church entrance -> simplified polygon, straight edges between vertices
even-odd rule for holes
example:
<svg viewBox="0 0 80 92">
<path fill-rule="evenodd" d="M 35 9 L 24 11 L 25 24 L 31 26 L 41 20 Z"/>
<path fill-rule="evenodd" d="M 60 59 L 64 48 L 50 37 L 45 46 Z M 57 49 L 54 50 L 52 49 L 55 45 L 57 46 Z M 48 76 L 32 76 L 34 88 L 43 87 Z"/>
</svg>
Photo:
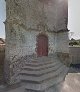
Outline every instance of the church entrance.
<svg viewBox="0 0 80 92">
<path fill-rule="evenodd" d="M 37 56 L 48 56 L 48 37 L 46 35 L 42 34 L 40 34 L 39 36 L 38 34 L 37 41 Z"/>
</svg>

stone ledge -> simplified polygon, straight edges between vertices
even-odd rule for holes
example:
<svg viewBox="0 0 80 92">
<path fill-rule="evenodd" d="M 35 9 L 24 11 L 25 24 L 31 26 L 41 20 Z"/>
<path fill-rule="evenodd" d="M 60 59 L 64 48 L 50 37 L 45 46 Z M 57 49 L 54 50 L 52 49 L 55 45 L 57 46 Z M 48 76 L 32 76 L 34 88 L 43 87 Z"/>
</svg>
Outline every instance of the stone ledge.
<svg viewBox="0 0 80 92">
<path fill-rule="evenodd" d="M 58 52 L 56 53 L 58 58 L 59 58 L 61 62 L 68 66 L 70 66 L 70 57 L 69 53 Z"/>
</svg>

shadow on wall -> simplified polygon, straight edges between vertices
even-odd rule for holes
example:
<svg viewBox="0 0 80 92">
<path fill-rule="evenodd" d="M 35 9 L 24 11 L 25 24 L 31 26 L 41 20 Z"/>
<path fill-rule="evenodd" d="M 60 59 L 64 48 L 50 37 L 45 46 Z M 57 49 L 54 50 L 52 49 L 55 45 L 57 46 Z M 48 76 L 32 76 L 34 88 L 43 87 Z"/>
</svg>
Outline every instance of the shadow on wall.
<svg viewBox="0 0 80 92">
<path fill-rule="evenodd" d="M 0 85 L 3 81 L 3 68 L 4 64 L 5 52 L 5 45 L 0 45 Z"/>
</svg>

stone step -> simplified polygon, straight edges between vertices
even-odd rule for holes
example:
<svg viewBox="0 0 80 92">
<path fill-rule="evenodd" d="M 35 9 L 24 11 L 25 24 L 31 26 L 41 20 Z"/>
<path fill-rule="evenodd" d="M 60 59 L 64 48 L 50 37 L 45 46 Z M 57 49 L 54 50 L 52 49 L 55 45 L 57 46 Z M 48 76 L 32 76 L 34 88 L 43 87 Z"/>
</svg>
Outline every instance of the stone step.
<svg viewBox="0 0 80 92">
<path fill-rule="evenodd" d="M 59 83 L 64 80 L 65 77 L 68 70 L 68 68 L 64 68 L 66 69 L 61 72 L 63 73 L 60 73 L 56 78 L 56 76 L 47 80 L 42 83 L 38 84 L 31 82 L 33 83 L 28 82 L 30 83 L 26 82 L 24 88 L 25 86 L 26 91 L 32 90 L 33 90 L 33 92 L 39 91 L 43 91 L 44 92 L 44 90 Z M 30 91 L 30 92 L 31 92 L 32 91 Z"/>
<path fill-rule="evenodd" d="M 41 66 L 45 64 L 45 65 L 58 62 L 60 61 L 56 60 L 52 61 L 54 60 L 48 60 L 50 61 L 42 61 L 44 62 L 37 61 L 25 62 L 25 65 L 28 66 L 33 66 L 33 67 L 37 66 Z"/>
<path fill-rule="evenodd" d="M 53 58 L 56 59 L 55 57 L 51 57 L 47 56 L 49 57 L 44 56 L 43 57 L 39 57 L 30 59 L 30 61 L 40 61 L 40 62 L 52 60 Z"/>
<path fill-rule="evenodd" d="M 58 69 L 58 70 L 50 72 L 44 75 L 39 76 L 35 76 L 31 75 L 31 76 L 27 74 L 28 75 L 20 75 L 20 79 L 23 81 L 30 82 L 35 82 L 39 83 L 53 77 L 60 75 L 60 73 L 64 70 L 66 66 L 64 65 L 62 66 Z"/>
<path fill-rule="evenodd" d="M 28 66 L 24 65 L 26 66 L 22 67 L 22 70 L 34 71 L 38 71 L 51 67 L 53 67 L 59 64 L 63 64 L 59 62 L 55 62 L 57 63 L 52 63 L 45 65 L 47 64 L 45 64 L 41 66 L 35 66 L 37 67 L 33 66 L 35 67 L 30 66 L 26 65 Z"/>
<path fill-rule="evenodd" d="M 22 70 L 20 74 L 23 75 L 30 75 L 39 76 L 50 72 L 55 71 L 61 67 L 62 66 L 61 62 L 60 64 L 55 65 L 57 66 L 53 66 L 51 65 L 50 67 L 43 69 L 42 69 L 38 71 L 32 70 L 34 71 L 29 71 L 28 69 L 26 70 Z"/>
</svg>

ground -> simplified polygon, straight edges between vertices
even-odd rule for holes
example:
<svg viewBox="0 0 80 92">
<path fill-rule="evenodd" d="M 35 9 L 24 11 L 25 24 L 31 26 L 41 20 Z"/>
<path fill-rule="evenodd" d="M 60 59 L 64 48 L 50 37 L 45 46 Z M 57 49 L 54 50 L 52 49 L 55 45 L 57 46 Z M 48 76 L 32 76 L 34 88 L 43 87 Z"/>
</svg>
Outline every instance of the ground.
<svg viewBox="0 0 80 92">
<path fill-rule="evenodd" d="M 70 70 L 67 76 L 66 75 L 66 80 L 65 80 L 62 92 L 80 92 L 80 70 L 79 69 L 75 70 L 76 69 L 70 69 Z"/>
<path fill-rule="evenodd" d="M 80 69 L 76 69 L 70 68 L 70 70 L 67 76 L 66 77 L 64 84 L 63 82 L 62 91 L 60 92 L 80 92 Z M 19 87 L 21 88 L 18 88 L 11 90 L 6 91 L 7 92 L 24 92 L 24 91 L 23 87 Z M 4 91 L 2 91 L 2 92 L 6 92 Z M 0 91 L 0 92 L 1 92 L 1 91 Z"/>
</svg>

